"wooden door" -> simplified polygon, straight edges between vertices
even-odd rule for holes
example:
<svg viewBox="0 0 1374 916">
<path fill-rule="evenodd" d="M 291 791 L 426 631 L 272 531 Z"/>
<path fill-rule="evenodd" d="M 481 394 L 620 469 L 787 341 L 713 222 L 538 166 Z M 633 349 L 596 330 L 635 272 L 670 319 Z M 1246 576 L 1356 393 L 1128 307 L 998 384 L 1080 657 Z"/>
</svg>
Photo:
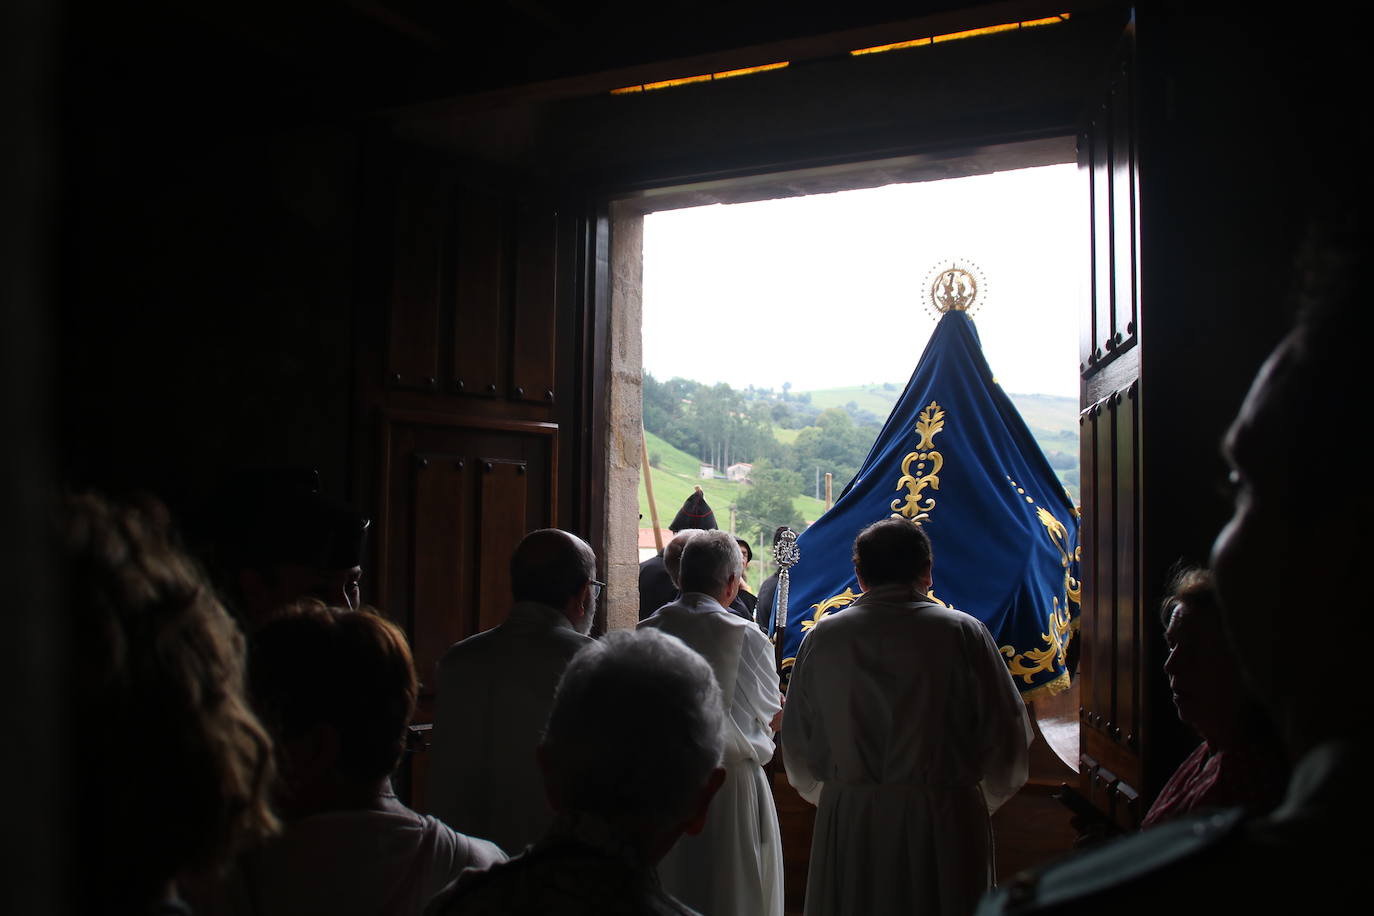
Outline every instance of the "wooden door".
<svg viewBox="0 0 1374 916">
<path fill-rule="evenodd" d="M 398 777 L 398 789 L 424 808 L 425 728 L 433 719 L 436 662 L 452 643 L 502 622 L 510 604 L 509 558 L 518 541 L 530 530 L 558 525 L 587 535 L 584 503 L 563 491 L 584 489 L 587 463 L 580 430 L 589 398 L 584 381 L 596 361 L 584 359 L 584 316 L 574 278 L 584 261 L 579 246 L 585 221 L 571 217 L 551 193 L 532 194 L 527 182 L 479 176 L 439 155 L 389 146 L 374 151 L 369 162 L 373 249 L 387 253 L 386 265 L 365 283 L 359 353 L 360 463 L 373 482 L 375 585 L 368 592 L 410 637 L 421 682 L 411 761 Z"/>
<path fill-rule="evenodd" d="M 1150 726 L 1146 676 L 1152 621 L 1142 611 L 1140 547 L 1141 448 L 1139 171 L 1136 106 L 1135 37 L 1133 24 L 1125 32 L 1097 104 L 1087 113 L 1078 138 L 1078 168 L 1089 189 L 1091 220 L 1091 266 L 1080 340 L 1083 596 L 1080 632 L 1080 754 L 1079 791 L 1122 829 L 1134 829 L 1144 817 L 1144 760 L 1149 748 Z"/>
</svg>

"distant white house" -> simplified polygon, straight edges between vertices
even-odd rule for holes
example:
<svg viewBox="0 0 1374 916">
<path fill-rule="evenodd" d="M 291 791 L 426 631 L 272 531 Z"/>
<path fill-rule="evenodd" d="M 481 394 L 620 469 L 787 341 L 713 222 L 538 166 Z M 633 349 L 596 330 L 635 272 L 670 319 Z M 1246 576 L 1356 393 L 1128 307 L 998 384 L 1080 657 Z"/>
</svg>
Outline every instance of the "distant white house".
<svg viewBox="0 0 1374 916">
<path fill-rule="evenodd" d="M 729 466 L 726 470 L 726 478 L 731 481 L 745 481 L 749 480 L 753 465 L 749 463 L 740 462 Z"/>
<path fill-rule="evenodd" d="M 699 467 L 699 479 L 713 479 L 715 475 L 714 467 L 709 464 L 701 464 Z"/>
</svg>

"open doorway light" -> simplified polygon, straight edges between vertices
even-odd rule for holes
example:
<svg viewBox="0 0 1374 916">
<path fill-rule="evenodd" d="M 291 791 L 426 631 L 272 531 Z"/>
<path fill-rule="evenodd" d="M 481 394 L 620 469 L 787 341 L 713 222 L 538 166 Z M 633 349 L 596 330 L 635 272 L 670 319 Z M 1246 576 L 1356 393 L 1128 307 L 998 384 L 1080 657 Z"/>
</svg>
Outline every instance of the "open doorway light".
<svg viewBox="0 0 1374 916">
<path fill-rule="evenodd" d="M 1075 165 L 1066 164 L 843 192 L 656 212 L 643 217 L 642 327 L 646 445 L 657 505 L 650 507 L 645 482 L 640 480 L 641 556 L 653 552 L 652 511 L 665 527 L 692 487 L 702 485 L 723 529 L 732 527 L 756 545 L 774 524 L 813 522 L 826 506 L 825 473 L 836 496 L 857 468 L 919 359 L 936 321 L 927 290 L 933 272 L 953 261 L 975 265 L 983 280 L 974 317 L 986 356 L 1004 391 L 1010 395 L 1071 494 L 1078 494 L 1077 298 L 1086 267 L 1086 213 Z M 765 484 L 794 488 L 791 517 L 756 493 Z M 751 580 L 767 576 L 765 551 L 756 548 Z"/>
</svg>

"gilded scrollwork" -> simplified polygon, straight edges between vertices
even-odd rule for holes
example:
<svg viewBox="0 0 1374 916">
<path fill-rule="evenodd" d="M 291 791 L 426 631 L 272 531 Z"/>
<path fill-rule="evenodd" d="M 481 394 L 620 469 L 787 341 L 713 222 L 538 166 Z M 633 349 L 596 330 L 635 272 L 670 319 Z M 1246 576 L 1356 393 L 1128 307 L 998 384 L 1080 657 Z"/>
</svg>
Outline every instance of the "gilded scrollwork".
<svg viewBox="0 0 1374 916">
<path fill-rule="evenodd" d="M 809 618 L 804 618 L 801 623 L 803 633 L 808 632 L 817 625 L 821 619 L 833 612 L 851 604 L 860 597 L 861 593 L 855 593 L 852 589 L 847 587 L 844 591 L 811 606 L 812 613 Z"/>
<path fill-rule="evenodd" d="M 890 506 L 894 517 L 901 517 L 919 523 L 929 518 L 936 502 L 933 496 L 925 495 L 926 489 L 939 490 L 939 475 L 944 463 L 943 455 L 934 449 L 934 436 L 944 429 L 945 411 L 933 400 L 919 415 L 915 429 L 919 437 L 914 451 L 905 455 L 901 466 L 902 474 L 894 489 L 907 491 L 905 496 L 892 501 Z"/>
<path fill-rule="evenodd" d="M 1014 647 L 1009 645 L 1000 647 L 1000 651 L 1007 659 L 1009 673 L 1014 677 L 1021 677 L 1026 684 L 1030 684 L 1037 673 L 1054 671 L 1064 666 L 1070 636 L 1074 622 L 1070 609 L 1066 604 L 1061 608 L 1059 597 L 1054 597 L 1048 623 L 1048 632 L 1040 634 L 1044 647 L 1018 653 Z"/>
<path fill-rule="evenodd" d="M 1078 623 L 1074 611 L 1081 603 L 1081 583 L 1073 577 L 1074 564 L 1081 561 L 1082 545 L 1074 545 L 1071 555 L 1069 547 L 1069 530 L 1045 507 L 1036 506 L 1035 513 L 1047 536 L 1059 554 L 1064 573 L 1062 596 L 1051 596 L 1052 609 L 1047 622 L 1047 632 L 1041 634 L 1042 647 L 1019 652 L 1011 645 L 1000 647 L 1000 651 L 1007 659 L 1009 673 L 1030 685 L 1036 675 L 1046 672 L 1052 673 L 1064 667 L 1070 638 Z M 1022 697 L 1028 699 L 1041 694 L 1052 696 L 1069 686 L 1068 671 L 1061 671 L 1059 675 L 1029 691 L 1023 692 Z M 1025 493 L 1014 481 L 1007 478 L 1019 495 Z M 1026 501 L 1034 506 L 1034 500 L 1027 495 Z"/>
</svg>

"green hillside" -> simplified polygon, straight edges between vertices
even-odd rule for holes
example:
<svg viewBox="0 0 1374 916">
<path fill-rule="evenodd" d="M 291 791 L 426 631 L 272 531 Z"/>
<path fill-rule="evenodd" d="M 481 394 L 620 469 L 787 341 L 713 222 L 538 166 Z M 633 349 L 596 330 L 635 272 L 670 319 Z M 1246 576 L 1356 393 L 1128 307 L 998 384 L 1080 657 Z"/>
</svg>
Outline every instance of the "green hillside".
<svg viewBox="0 0 1374 916">
<path fill-rule="evenodd" d="M 852 401 L 861 410 L 868 410 L 881 418 L 885 418 L 901 394 L 905 383 L 897 384 L 889 383 L 890 387 L 879 384 L 813 390 L 809 392 L 812 406 L 825 410 L 834 407 L 844 407 Z"/>
<path fill-rule="evenodd" d="M 683 503 L 697 485 L 702 487 L 705 498 L 715 514 L 719 528 L 729 530 L 730 506 L 735 503 L 746 484 L 717 479 L 699 480 L 699 461 L 694 457 L 670 445 L 653 433 L 646 433 L 650 461 L 658 464 L 652 468 L 654 493 L 658 508 L 660 524 L 665 530 Z M 807 521 L 814 521 L 824 509 L 824 501 L 797 495 L 793 503 Z M 639 487 L 639 510 L 642 517 L 640 527 L 647 528 L 652 525 L 645 485 L 641 475 Z"/>
</svg>

